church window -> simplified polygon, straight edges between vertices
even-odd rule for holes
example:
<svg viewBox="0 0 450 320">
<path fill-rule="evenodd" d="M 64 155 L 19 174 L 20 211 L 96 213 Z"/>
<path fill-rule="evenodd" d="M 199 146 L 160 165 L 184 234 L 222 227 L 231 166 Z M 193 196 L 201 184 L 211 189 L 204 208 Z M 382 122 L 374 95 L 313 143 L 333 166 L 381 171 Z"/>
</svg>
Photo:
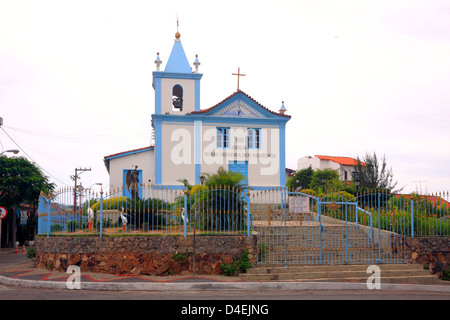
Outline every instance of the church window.
<svg viewBox="0 0 450 320">
<path fill-rule="evenodd" d="M 216 144 L 217 148 L 228 148 L 229 146 L 229 128 L 217 128 L 216 131 Z"/>
<path fill-rule="evenodd" d="M 258 128 L 248 128 L 247 133 L 247 148 L 250 149 L 260 149 L 260 129 Z"/>
<path fill-rule="evenodd" d="M 179 85 L 178 84 L 174 86 L 172 92 L 172 99 L 173 109 L 175 110 L 182 111 L 183 101 L 183 88 Z"/>
</svg>

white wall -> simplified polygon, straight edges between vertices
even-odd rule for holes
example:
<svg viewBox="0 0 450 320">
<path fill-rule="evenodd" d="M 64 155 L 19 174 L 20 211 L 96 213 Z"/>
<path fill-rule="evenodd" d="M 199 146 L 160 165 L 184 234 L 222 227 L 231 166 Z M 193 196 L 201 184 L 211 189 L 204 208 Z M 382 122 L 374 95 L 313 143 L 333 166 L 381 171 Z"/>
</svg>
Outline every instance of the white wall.
<svg viewBox="0 0 450 320">
<path fill-rule="evenodd" d="M 177 115 L 183 115 L 190 112 L 195 111 L 195 80 L 187 79 L 181 79 L 161 78 L 161 114 L 165 114 L 167 113 Z M 183 88 L 183 106 L 182 111 L 178 111 L 178 109 L 173 110 L 172 103 L 172 93 L 173 87 L 178 84 Z"/>
<path fill-rule="evenodd" d="M 347 180 L 350 181 L 352 180 L 351 172 L 354 171 L 353 166 L 341 165 L 339 163 L 329 160 L 322 160 L 316 157 L 307 156 L 298 159 L 298 163 L 297 170 L 307 169 L 310 165 L 313 170 L 320 170 L 327 169 L 338 170 L 341 180 L 344 180 L 345 175 L 344 170 L 347 171 Z"/>
<path fill-rule="evenodd" d="M 152 150 L 142 152 L 111 159 L 109 173 L 110 171 L 110 192 L 118 188 L 121 189 L 123 188 L 123 169 L 133 169 L 138 165 L 138 170 L 142 170 L 142 179 L 141 183 L 147 185 L 150 179 L 152 184 L 154 183 L 154 151 Z"/>
<path fill-rule="evenodd" d="M 206 172 L 214 174 L 221 166 L 228 170 L 228 161 L 248 161 L 249 186 L 279 186 L 280 179 L 279 132 L 278 127 L 261 127 L 261 149 L 247 149 L 247 128 L 253 128 L 255 125 L 225 125 L 230 128 L 230 147 L 225 149 L 216 147 L 216 127 L 225 127 L 223 123 L 200 125 L 201 138 L 197 139 L 201 143 L 199 163 L 201 164 L 200 174 Z M 161 127 L 162 133 L 162 185 L 182 185 L 177 179 L 186 179 L 193 185 L 196 179 L 195 174 L 195 129 L 193 123 L 183 123 L 163 122 Z"/>
</svg>

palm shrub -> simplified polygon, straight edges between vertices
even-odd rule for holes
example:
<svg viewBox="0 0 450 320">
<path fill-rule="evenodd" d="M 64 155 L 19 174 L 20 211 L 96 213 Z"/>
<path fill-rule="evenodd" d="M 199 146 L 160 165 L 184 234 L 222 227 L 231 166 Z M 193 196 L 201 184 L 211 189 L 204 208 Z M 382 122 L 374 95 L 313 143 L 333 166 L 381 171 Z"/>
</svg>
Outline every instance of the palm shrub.
<svg viewBox="0 0 450 320">
<path fill-rule="evenodd" d="M 169 203 L 159 199 L 153 198 L 146 199 L 128 199 L 128 205 L 125 210 L 130 218 L 129 223 L 136 226 L 140 226 L 144 224 L 144 223 L 151 226 L 164 226 L 170 221 L 167 221 L 167 216 L 171 211 L 172 207 Z"/>
<path fill-rule="evenodd" d="M 188 191 L 187 210 L 190 214 L 190 221 L 194 221 L 194 214 L 197 213 L 197 225 L 200 229 L 210 231 L 235 231 L 245 229 L 246 223 L 244 210 L 245 202 L 243 195 L 246 186 L 244 185 L 245 176 L 236 172 L 228 171 L 221 167 L 216 173 L 204 173 L 205 180 L 203 185 L 192 186 Z M 180 202 L 184 199 L 178 199 L 179 205 L 184 205 Z"/>
</svg>

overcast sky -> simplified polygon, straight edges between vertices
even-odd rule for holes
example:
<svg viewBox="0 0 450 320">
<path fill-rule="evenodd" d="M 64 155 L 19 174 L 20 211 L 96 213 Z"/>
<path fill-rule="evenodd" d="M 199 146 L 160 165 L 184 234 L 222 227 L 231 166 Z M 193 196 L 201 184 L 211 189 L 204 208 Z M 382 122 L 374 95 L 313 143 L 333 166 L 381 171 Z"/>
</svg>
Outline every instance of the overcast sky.
<svg viewBox="0 0 450 320">
<path fill-rule="evenodd" d="M 239 68 L 246 76 L 240 79 L 240 89 L 269 109 L 277 112 L 283 100 L 292 118 L 286 125 L 286 167 L 297 170 L 297 159 L 309 155 L 324 155 L 356 157 L 375 152 L 380 157 L 384 155 L 400 186 L 405 186 L 404 192 L 419 190 L 433 192 L 450 191 L 450 2 L 446 0 L 383 0 L 363 1 L 359 0 L 191 1 L 46 1 L 20 1 L 0 0 L 0 115 L 4 121 L 4 131 L 0 130 L 1 151 L 17 147 L 16 142 L 31 160 L 37 163 L 58 187 L 71 186 L 75 168 L 93 168 L 80 176 L 84 188 L 98 182 L 108 185 L 108 175 L 103 162 L 104 156 L 150 145 L 151 115 L 154 111 L 154 91 L 152 87 L 152 72 L 156 70 L 154 62 L 158 51 L 165 68 L 173 44 L 178 14 L 182 45 L 192 65 L 196 53 L 201 64 L 201 109 L 211 107 L 236 91 L 236 77 L 231 75 Z"/>
</svg>

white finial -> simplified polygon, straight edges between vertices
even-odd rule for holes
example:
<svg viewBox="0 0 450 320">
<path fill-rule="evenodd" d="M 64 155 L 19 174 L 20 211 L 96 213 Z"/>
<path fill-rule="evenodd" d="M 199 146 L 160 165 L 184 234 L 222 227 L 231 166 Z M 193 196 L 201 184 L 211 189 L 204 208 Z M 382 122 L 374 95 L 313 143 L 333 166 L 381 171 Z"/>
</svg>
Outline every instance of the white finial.
<svg viewBox="0 0 450 320">
<path fill-rule="evenodd" d="M 284 105 L 284 101 L 282 101 L 282 105 L 279 111 L 281 114 L 284 114 L 287 110 L 285 106 Z"/>
<path fill-rule="evenodd" d="M 198 68 L 200 64 L 200 62 L 198 60 L 198 56 L 196 53 L 196 58 L 193 64 L 194 64 L 195 68 L 195 73 L 198 73 Z"/>
<path fill-rule="evenodd" d="M 159 55 L 159 51 L 157 54 L 157 57 L 155 61 L 156 67 L 158 72 L 159 70 L 160 72 L 160 66 L 162 62 L 160 59 Z"/>
</svg>

